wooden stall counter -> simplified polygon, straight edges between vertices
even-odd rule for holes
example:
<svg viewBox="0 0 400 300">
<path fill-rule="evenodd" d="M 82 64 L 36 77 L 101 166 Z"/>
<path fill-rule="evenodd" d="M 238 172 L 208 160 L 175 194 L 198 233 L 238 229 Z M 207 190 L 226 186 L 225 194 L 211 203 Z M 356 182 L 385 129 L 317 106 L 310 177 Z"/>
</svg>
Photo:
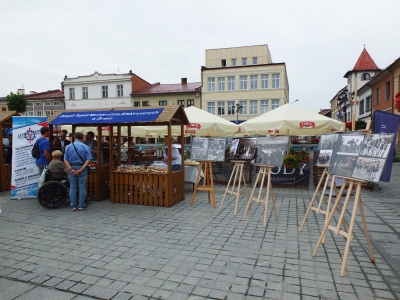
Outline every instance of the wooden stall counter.
<svg viewBox="0 0 400 300">
<path fill-rule="evenodd" d="M 160 173 L 144 171 L 145 172 L 119 171 L 110 171 L 110 202 L 142 205 L 155 206 L 170 207 L 183 200 L 185 196 L 183 180 L 184 172 L 182 171 L 173 171 L 170 178 L 167 173 Z"/>
<path fill-rule="evenodd" d="M 91 169 L 87 181 L 87 196 L 91 200 L 98 201 L 110 198 L 110 170 L 109 165 L 104 165 L 99 169 Z"/>
</svg>

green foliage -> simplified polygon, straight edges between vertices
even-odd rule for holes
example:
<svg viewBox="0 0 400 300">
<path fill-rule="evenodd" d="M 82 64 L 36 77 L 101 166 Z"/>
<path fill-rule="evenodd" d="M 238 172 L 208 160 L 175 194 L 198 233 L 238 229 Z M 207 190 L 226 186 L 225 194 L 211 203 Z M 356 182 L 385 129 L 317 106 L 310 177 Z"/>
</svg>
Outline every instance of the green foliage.
<svg viewBox="0 0 400 300">
<path fill-rule="evenodd" d="M 27 105 L 28 107 L 28 102 L 25 96 L 25 95 L 14 94 L 11 92 L 6 98 L 6 103 L 8 107 L 8 110 L 12 111 L 16 111 L 19 113 L 24 113 L 26 110 Z"/>
<path fill-rule="evenodd" d="M 395 155 L 393 158 L 393 162 L 400 162 L 400 155 Z"/>
<path fill-rule="evenodd" d="M 367 124 L 365 121 L 361 120 L 357 120 L 355 123 L 355 128 L 356 130 L 365 129 Z"/>
</svg>

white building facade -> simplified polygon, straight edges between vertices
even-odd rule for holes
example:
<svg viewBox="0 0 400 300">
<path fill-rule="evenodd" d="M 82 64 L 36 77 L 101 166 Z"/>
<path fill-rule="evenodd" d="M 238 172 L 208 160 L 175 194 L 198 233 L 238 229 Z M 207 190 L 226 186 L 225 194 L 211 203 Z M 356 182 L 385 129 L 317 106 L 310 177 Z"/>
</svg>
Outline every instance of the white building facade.
<svg viewBox="0 0 400 300">
<path fill-rule="evenodd" d="M 131 107 L 132 79 L 133 72 L 125 74 L 102 74 L 97 72 L 87 76 L 80 76 L 72 78 L 65 77 L 62 83 L 65 101 L 65 110 L 86 109 L 113 108 L 116 107 Z"/>
</svg>

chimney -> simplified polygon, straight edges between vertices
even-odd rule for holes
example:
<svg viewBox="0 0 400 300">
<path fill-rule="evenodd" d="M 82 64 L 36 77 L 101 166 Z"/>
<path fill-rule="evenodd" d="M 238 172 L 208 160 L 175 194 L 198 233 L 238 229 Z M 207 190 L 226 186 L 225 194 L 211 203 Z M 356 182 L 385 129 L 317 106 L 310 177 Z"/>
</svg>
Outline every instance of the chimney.
<svg viewBox="0 0 400 300">
<path fill-rule="evenodd" d="M 18 95 L 24 95 L 25 93 L 25 89 L 18 89 L 17 92 Z"/>
<path fill-rule="evenodd" d="M 30 91 L 30 94 L 36 94 L 38 92 L 33 91 Z"/>
<path fill-rule="evenodd" d="M 181 84 L 187 84 L 187 78 L 181 78 Z"/>
</svg>

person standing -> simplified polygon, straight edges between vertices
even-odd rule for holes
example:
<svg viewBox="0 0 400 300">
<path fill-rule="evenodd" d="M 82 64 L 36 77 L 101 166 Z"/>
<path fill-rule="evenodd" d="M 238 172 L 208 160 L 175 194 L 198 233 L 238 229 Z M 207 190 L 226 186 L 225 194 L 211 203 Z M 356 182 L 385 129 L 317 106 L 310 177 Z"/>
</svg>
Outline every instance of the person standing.
<svg viewBox="0 0 400 300">
<path fill-rule="evenodd" d="M 62 151 L 63 156 L 61 157 L 61 161 L 63 161 L 63 157 L 65 152 L 66 145 L 67 147 L 70 143 L 71 142 L 67 139 L 68 131 L 65 129 L 63 129 L 60 134 L 60 139 L 61 143 Z"/>
<path fill-rule="evenodd" d="M 171 142 L 171 154 L 172 158 L 171 161 L 172 167 L 172 171 L 176 171 L 181 170 L 182 159 L 178 148 L 175 147 L 178 145 L 178 141 L 173 139 Z M 167 149 L 165 149 L 164 156 L 164 162 L 168 162 Z"/>
<path fill-rule="evenodd" d="M 103 157 L 102 157 L 104 165 L 105 164 L 109 164 L 111 162 L 109 161 L 110 155 L 110 142 L 109 144 L 110 139 L 109 136 L 106 136 L 104 141 L 102 143 L 102 153 Z"/>
<path fill-rule="evenodd" d="M 83 143 L 83 132 L 75 132 L 75 140 L 72 144 L 68 145 L 65 151 L 64 158 L 64 162 L 69 170 L 68 172 L 70 183 L 70 191 L 69 195 L 70 199 L 70 211 L 76 211 L 77 209 L 76 205 L 77 201 L 76 196 L 78 189 L 79 191 L 79 205 L 78 210 L 81 211 L 87 209 L 87 205 L 85 204 L 86 194 L 86 184 L 88 173 L 87 167 L 92 159 L 92 155 L 90 149 L 87 145 Z"/>
<path fill-rule="evenodd" d="M 39 174 L 39 178 L 42 173 L 44 168 L 49 165 L 49 164 L 52 159 L 50 152 L 50 143 L 48 139 L 47 139 L 50 134 L 50 128 L 45 126 L 41 128 L 41 136 L 37 141 L 39 144 L 39 149 L 40 157 L 36 160 L 36 164 L 38 168 Z"/>
<path fill-rule="evenodd" d="M 93 132 L 92 131 L 88 131 L 90 132 L 87 132 L 86 139 L 84 142 L 89 148 L 91 152 L 92 156 L 92 157 L 95 161 L 97 158 L 97 151 L 96 151 L 98 146 L 98 142 L 95 140 L 94 139 L 95 136 Z"/>
</svg>

